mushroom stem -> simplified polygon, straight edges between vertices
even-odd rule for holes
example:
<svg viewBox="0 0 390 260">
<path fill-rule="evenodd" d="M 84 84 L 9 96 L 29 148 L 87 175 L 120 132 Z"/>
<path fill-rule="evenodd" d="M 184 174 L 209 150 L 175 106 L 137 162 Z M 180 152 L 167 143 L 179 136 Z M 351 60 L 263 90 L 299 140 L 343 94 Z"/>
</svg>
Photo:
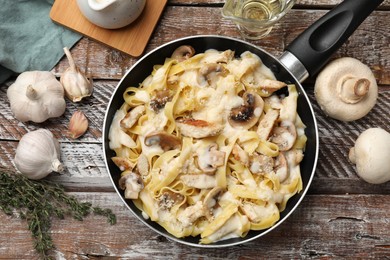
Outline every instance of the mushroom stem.
<svg viewBox="0 0 390 260">
<path fill-rule="evenodd" d="M 370 85 L 370 81 L 368 79 L 364 78 L 355 77 L 347 76 L 348 77 L 343 77 L 341 80 L 341 84 L 339 84 L 339 95 L 342 101 L 349 104 L 354 104 L 360 102 L 367 94 L 369 90 Z"/>
</svg>

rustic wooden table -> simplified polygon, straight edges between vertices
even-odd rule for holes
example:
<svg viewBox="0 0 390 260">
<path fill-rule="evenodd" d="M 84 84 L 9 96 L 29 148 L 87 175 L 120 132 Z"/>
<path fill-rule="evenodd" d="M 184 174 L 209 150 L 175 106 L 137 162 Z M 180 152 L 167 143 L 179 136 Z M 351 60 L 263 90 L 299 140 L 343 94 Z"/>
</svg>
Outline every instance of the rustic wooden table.
<svg viewBox="0 0 390 260">
<path fill-rule="evenodd" d="M 320 144 L 319 161 L 313 182 L 306 197 L 296 211 L 279 227 L 261 238 L 243 245 L 220 249 L 198 249 L 172 242 L 157 234 L 139 222 L 123 204 L 113 188 L 104 163 L 101 140 L 104 115 L 110 97 L 120 78 L 137 60 L 87 38 L 81 39 L 71 51 L 80 68 L 94 77 L 94 95 L 79 104 L 68 102 L 65 114 L 59 118 L 49 120 L 42 124 L 21 123 L 12 116 L 6 94 L 7 87 L 13 83 L 13 78 L 0 87 L 0 166 L 13 167 L 13 158 L 19 139 L 27 132 L 41 127 L 51 130 L 61 143 L 62 159 L 66 167 L 65 173 L 61 175 L 50 175 L 48 179 L 63 184 L 68 192 L 83 201 L 90 201 L 95 205 L 112 209 L 117 216 L 117 225 L 110 226 L 103 217 L 91 216 L 82 222 L 69 218 L 62 220 L 54 220 L 51 231 L 56 247 L 50 254 L 57 259 L 127 259 L 210 258 L 214 259 L 305 258 L 337 258 L 365 259 L 372 258 L 390 259 L 390 182 L 380 185 L 372 185 L 360 180 L 348 158 L 348 152 L 361 132 L 370 127 L 381 127 L 390 132 L 390 0 L 386 2 L 368 18 L 332 58 L 350 56 L 360 60 L 372 69 L 380 86 L 378 102 L 371 112 L 361 120 L 346 123 L 327 118 L 320 109 L 313 95 L 313 85 L 315 78 L 308 79 L 305 84 L 318 121 Z M 162 44 L 180 37 L 199 34 L 214 34 L 240 37 L 234 25 L 221 17 L 222 0 L 171 0 L 166 7 L 147 47 L 146 53 Z M 285 18 L 282 23 L 273 30 L 270 36 L 254 43 L 278 57 L 286 46 L 301 32 L 341 0 L 298 0 L 292 11 Z M 34 259 L 39 258 L 33 248 L 31 237 L 24 220 L 10 217 L 0 212 L 0 259 Z M 75 141 L 68 139 L 65 134 L 70 117 L 76 109 L 84 111 L 90 122 L 89 130 L 83 137 Z M 68 67 L 67 59 L 62 59 L 52 71 L 58 76 Z"/>
</svg>

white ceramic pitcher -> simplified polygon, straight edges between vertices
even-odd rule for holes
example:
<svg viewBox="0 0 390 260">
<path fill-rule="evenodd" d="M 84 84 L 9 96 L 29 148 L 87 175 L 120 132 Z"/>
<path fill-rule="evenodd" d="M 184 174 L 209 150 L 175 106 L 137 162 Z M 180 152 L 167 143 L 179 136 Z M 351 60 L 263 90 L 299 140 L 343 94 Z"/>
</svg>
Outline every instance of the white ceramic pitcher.
<svg viewBox="0 0 390 260">
<path fill-rule="evenodd" d="M 92 23 L 98 26 L 108 29 L 115 29 L 120 28 L 126 26 L 134 21 L 139 17 L 143 10 L 146 4 L 146 0 L 77 0 L 78 7 L 83 15 Z"/>
</svg>

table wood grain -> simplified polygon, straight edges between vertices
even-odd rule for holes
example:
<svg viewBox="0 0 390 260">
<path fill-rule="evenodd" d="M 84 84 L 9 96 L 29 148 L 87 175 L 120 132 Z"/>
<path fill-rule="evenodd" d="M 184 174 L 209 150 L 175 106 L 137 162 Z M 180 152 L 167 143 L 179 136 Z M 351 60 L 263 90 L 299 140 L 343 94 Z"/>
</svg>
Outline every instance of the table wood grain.
<svg viewBox="0 0 390 260">
<path fill-rule="evenodd" d="M 129 212 L 115 192 L 105 167 L 102 148 L 102 128 L 106 109 L 112 93 L 123 75 L 138 60 L 87 38 L 83 38 L 70 50 L 80 69 L 94 78 L 94 92 L 92 96 L 77 104 L 68 101 L 65 115 L 40 124 L 20 122 L 13 117 L 6 94 L 8 86 L 14 82 L 14 77 L 0 86 L 0 166 L 14 167 L 13 158 L 19 140 L 26 132 L 41 128 L 49 129 L 59 139 L 61 146 L 61 158 L 66 168 L 62 175 L 51 174 L 47 179 L 63 184 L 68 192 L 83 201 L 89 201 L 98 206 L 111 208 L 119 219 L 116 225 L 110 226 L 103 217 L 91 216 L 82 222 L 72 219 L 54 220 L 51 231 L 56 247 L 50 254 L 57 259 L 270 259 L 274 258 L 293 259 L 390 259 L 390 182 L 379 185 L 369 184 L 359 179 L 352 164 L 348 161 L 348 152 L 361 132 L 370 127 L 380 127 L 390 132 L 390 1 L 387 0 L 370 16 L 363 23 L 342 47 L 333 55 L 332 59 L 348 56 L 359 59 L 373 70 L 379 85 L 379 96 L 377 104 L 367 116 L 359 120 L 347 123 L 334 120 L 325 116 L 314 98 L 313 87 L 315 77 L 309 79 L 303 84 L 312 103 L 318 123 L 320 143 L 319 159 L 312 185 L 300 206 L 281 226 L 264 236 L 247 244 L 221 249 L 200 249 L 175 243 L 155 233 L 141 223 Z M 146 53 L 163 44 L 180 37 L 203 34 L 213 34 L 240 37 L 234 25 L 221 17 L 222 0 L 170 0 L 147 46 Z M 306 28 L 341 0 L 298 0 L 294 7 L 268 37 L 251 43 L 256 44 L 277 57 L 281 55 L 284 48 Z M 10 217 L 0 212 L 0 259 L 38 259 L 26 224 L 23 220 Z M 77 110 L 81 110 L 87 115 L 90 124 L 88 131 L 82 138 L 75 140 L 68 138 L 66 132 L 70 117 Z M 51 71 L 59 77 L 69 65 L 64 57 Z"/>
</svg>

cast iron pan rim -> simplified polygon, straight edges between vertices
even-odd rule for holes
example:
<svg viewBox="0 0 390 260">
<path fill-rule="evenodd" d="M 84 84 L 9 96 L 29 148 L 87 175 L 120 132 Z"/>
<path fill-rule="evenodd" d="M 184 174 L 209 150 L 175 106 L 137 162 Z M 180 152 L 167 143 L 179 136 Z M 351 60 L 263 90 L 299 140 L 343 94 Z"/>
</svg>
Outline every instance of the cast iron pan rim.
<svg viewBox="0 0 390 260">
<path fill-rule="evenodd" d="M 305 196 L 310 186 L 313 179 L 317 164 L 319 151 L 319 141 L 317 121 L 311 104 L 307 95 L 299 81 L 290 71 L 285 65 L 280 62 L 278 64 L 284 68 L 299 85 L 299 95 L 303 95 L 310 109 L 309 113 L 313 116 L 313 124 L 316 138 L 315 143 L 315 155 L 311 174 L 306 186 L 304 188 L 300 193 L 300 198 L 286 215 L 272 226 L 258 234 L 250 238 L 243 238 L 242 240 L 230 243 L 222 244 L 200 244 L 188 242 L 175 237 L 167 232 L 162 232 L 158 230 L 145 221 L 142 216 L 136 214 L 121 194 L 113 178 L 108 164 L 108 160 L 106 152 L 107 147 L 105 138 L 108 137 L 107 122 L 109 111 L 115 96 L 122 83 L 128 76 L 134 68 L 150 55 L 169 45 L 179 42 L 199 38 L 211 38 L 224 39 L 237 42 L 246 45 L 250 45 L 274 59 L 278 61 L 275 57 L 266 51 L 255 45 L 242 40 L 226 36 L 210 35 L 198 35 L 194 36 L 190 36 L 177 39 L 166 43 L 158 47 L 146 54 L 135 63 L 126 73 L 119 82 L 114 90 L 107 107 L 103 127 L 103 149 L 105 165 L 110 179 L 118 196 L 134 216 L 151 229 L 161 235 L 170 240 L 189 246 L 201 248 L 220 248 L 233 246 L 243 244 L 254 240 L 270 232 L 284 222 L 296 209 L 298 207 Z"/>
</svg>

